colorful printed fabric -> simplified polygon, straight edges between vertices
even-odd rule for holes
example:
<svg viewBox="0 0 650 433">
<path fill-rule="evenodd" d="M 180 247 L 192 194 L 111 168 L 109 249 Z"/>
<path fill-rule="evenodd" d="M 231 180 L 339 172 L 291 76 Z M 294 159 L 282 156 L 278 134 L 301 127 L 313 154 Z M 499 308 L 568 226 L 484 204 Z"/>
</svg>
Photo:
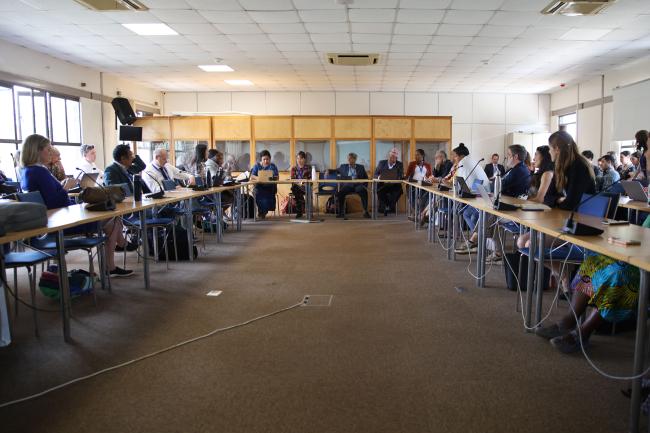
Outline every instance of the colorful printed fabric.
<svg viewBox="0 0 650 433">
<path fill-rule="evenodd" d="M 638 299 L 640 276 L 638 268 L 602 255 L 587 252 L 585 259 L 573 281 L 572 288 L 590 297 L 589 304 L 597 308 L 602 318 L 614 323 L 629 319 L 634 316 Z"/>
</svg>

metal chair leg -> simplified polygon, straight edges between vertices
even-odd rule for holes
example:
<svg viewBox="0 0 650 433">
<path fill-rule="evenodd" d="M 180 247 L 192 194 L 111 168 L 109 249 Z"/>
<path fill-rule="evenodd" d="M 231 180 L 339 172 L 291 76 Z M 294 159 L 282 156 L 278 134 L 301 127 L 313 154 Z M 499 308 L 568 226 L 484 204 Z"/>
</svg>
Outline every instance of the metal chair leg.
<svg viewBox="0 0 650 433">
<path fill-rule="evenodd" d="M 27 267 L 30 286 L 30 294 L 32 307 L 33 316 L 35 331 L 35 336 L 39 338 L 39 333 L 37 313 L 36 306 L 36 267 L 35 265 L 32 267 Z"/>
<path fill-rule="evenodd" d="M 17 268 L 13 268 L 14 280 L 14 297 L 15 303 L 14 301 L 15 317 L 19 316 L 18 315 L 18 289 L 17 272 Z"/>
<path fill-rule="evenodd" d="M 168 270 L 170 269 L 169 264 L 168 245 L 168 236 L 169 234 L 166 226 L 163 228 L 164 232 L 164 247 L 166 263 L 166 269 Z"/>
<path fill-rule="evenodd" d="M 157 239 L 158 241 L 157 232 L 157 227 L 153 226 L 155 227 L 152 227 L 153 236 L 154 256 L 154 262 L 158 262 L 158 244 Z M 146 261 L 147 258 L 142 259 Z M 146 232 L 145 235 L 146 237 Z"/>
<path fill-rule="evenodd" d="M 173 224 L 172 227 L 172 234 L 174 242 L 174 246 L 175 260 L 178 261 L 179 261 L 177 245 L 176 229 L 175 231 L 176 224 Z"/>
</svg>

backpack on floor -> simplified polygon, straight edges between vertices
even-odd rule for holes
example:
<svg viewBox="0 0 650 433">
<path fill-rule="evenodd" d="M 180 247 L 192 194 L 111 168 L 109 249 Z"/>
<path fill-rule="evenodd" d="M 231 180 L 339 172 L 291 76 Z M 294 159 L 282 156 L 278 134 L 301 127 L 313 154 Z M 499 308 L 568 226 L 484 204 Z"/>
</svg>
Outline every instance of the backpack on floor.
<svg viewBox="0 0 650 433">
<path fill-rule="evenodd" d="M 74 269 L 68 272 L 68 282 L 70 290 L 70 294 L 71 298 L 75 298 L 84 294 L 92 291 L 92 282 L 90 274 L 86 271 L 81 269 Z M 58 300 L 60 295 L 60 291 L 57 265 L 49 265 L 46 271 L 42 272 L 38 285 L 43 295 L 53 299 Z"/>
<path fill-rule="evenodd" d="M 522 291 L 527 291 L 528 260 L 528 256 L 524 256 L 520 252 L 506 253 L 504 256 L 505 261 L 504 266 L 507 288 L 512 291 L 517 291 L 517 275 L 520 262 L 522 266 L 521 277 L 519 284 Z M 549 268 L 544 268 L 543 285 L 543 290 L 548 289 L 550 284 L 550 277 L 551 273 Z"/>
<path fill-rule="evenodd" d="M 325 212 L 329 214 L 337 214 L 338 212 L 338 201 L 335 195 L 331 195 L 328 199 L 325 205 Z"/>
<path fill-rule="evenodd" d="M 189 260 L 189 251 L 187 230 L 178 222 L 175 227 L 175 239 L 173 235 L 174 233 L 171 228 L 168 229 L 166 236 L 164 230 L 157 230 L 158 254 L 158 260 L 163 261 L 165 260 L 165 240 L 167 243 L 167 249 L 169 260 Z M 148 230 L 149 250 L 149 255 L 154 256 L 153 239 L 153 230 Z M 198 258 L 198 250 L 196 246 L 192 245 L 193 258 Z M 178 253 L 178 259 L 176 258 L 175 245 Z"/>
</svg>

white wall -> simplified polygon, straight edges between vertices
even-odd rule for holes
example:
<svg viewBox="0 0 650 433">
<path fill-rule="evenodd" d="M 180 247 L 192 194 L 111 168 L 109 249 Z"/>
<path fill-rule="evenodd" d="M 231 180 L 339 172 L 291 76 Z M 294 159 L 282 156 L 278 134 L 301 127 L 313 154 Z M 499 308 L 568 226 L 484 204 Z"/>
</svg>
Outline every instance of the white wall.
<svg viewBox="0 0 650 433">
<path fill-rule="evenodd" d="M 444 93 L 376 92 L 190 92 L 175 93 L 164 93 L 164 114 L 201 112 L 205 113 L 234 112 L 262 115 L 445 115 L 452 116 L 452 134 L 453 146 L 463 141 L 477 157 L 486 157 L 495 152 L 503 154 L 506 134 L 513 131 L 532 132 L 550 131 L 550 96 L 531 94 Z"/>
<path fill-rule="evenodd" d="M 624 86 L 650 78 L 650 58 L 646 58 L 609 71 L 601 77 L 596 77 L 555 92 L 551 94 L 551 111 L 564 109 L 570 107 L 576 107 L 578 115 L 578 132 L 576 140 L 581 150 L 589 149 L 593 151 L 595 155 L 599 156 L 610 150 L 618 150 L 617 145 L 613 138 L 613 102 L 605 103 L 602 108 L 602 116 L 600 105 L 577 110 L 578 104 L 599 99 L 602 96 L 607 97 L 611 96 L 615 87 Z M 558 126 L 558 116 L 552 116 L 551 122 L 552 130 L 556 130 Z M 633 140 L 636 131 L 630 131 L 628 139 Z M 647 126 L 650 128 L 650 119 Z"/>
<path fill-rule="evenodd" d="M 28 80 L 33 79 L 44 81 L 50 84 L 68 87 L 82 91 L 100 95 L 103 86 L 103 95 L 110 98 L 116 97 L 118 91 L 125 97 L 135 103 L 143 105 L 162 108 L 163 97 L 161 92 L 138 84 L 110 74 L 103 74 L 99 71 L 58 59 L 48 55 L 0 40 L 0 71 L 16 75 Z M 82 125 L 82 135 L 84 143 L 95 144 L 98 149 L 98 165 L 103 165 L 104 160 L 110 162 L 112 150 L 117 140 L 117 135 L 115 129 L 115 114 L 110 104 L 104 102 L 103 119 L 100 101 L 81 97 Z M 104 135 L 102 138 L 102 121 L 104 125 Z M 87 84 L 82 87 L 81 83 Z"/>
</svg>

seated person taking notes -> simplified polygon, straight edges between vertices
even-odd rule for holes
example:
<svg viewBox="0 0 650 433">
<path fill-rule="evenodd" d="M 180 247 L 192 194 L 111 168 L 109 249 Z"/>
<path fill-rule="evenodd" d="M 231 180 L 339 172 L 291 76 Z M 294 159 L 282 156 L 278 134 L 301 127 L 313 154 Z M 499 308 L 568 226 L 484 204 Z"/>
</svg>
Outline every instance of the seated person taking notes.
<svg viewBox="0 0 650 433">
<path fill-rule="evenodd" d="M 348 184 L 343 184 L 339 185 L 339 189 L 337 195 L 339 205 L 338 208 L 337 218 L 345 218 L 345 207 L 344 205 L 346 196 L 350 194 L 356 194 L 360 197 L 364 211 L 364 217 L 367 218 L 371 217 L 368 211 L 368 195 L 367 184 L 357 183 L 352 183 Z M 356 163 L 357 157 L 356 153 L 349 153 L 347 159 L 349 164 L 341 164 L 338 170 L 338 174 L 343 177 L 348 177 L 352 179 L 368 179 L 368 176 L 364 166 Z"/>
<path fill-rule="evenodd" d="M 255 185 L 255 199 L 258 210 L 258 215 L 261 219 L 265 219 L 267 212 L 275 210 L 276 202 L 277 184 L 265 184 L 261 183 Z M 251 170 L 251 175 L 255 176 L 259 176 L 260 172 L 268 170 L 273 177 L 279 177 L 279 172 L 275 164 L 271 163 L 271 153 L 267 150 L 262 150 L 260 153 L 260 160 Z"/>
<path fill-rule="evenodd" d="M 403 162 L 398 161 L 399 153 L 398 149 L 394 148 L 388 152 L 388 159 L 379 161 L 374 174 L 375 179 L 383 180 L 400 180 L 404 178 Z M 378 206 L 379 212 L 383 211 L 385 217 L 388 215 L 389 211 L 395 213 L 398 200 L 402 194 L 402 187 L 401 183 L 380 183 L 377 188 Z"/>
<path fill-rule="evenodd" d="M 51 160 L 52 145 L 48 139 L 38 134 L 34 134 L 27 137 L 23 144 L 21 156 L 22 173 L 21 188 L 29 192 L 36 191 L 40 192 L 47 209 L 53 209 L 71 206 L 74 203 L 62 186 L 44 166 Z M 114 256 L 116 245 L 125 246 L 126 242 L 122 234 L 123 228 L 120 218 L 113 218 L 99 222 L 107 237 L 106 244 L 106 264 L 111 277 L 119 277 L 132 275 L 133 271 L 120 268 L 115 265 Z M 72 227 L 65 230 L 65 234 L 81 234 L 87 232 L 97 233 L 97 223 L 91 223 Z"/>
<path fill-rule="evenodd" d="M 154 150 L 154 158 L 147 166 L 142 175 L 142 179 L 152 193 L 159 192 L 162 184 L 164 180 L 180 180 L 185 182 L 189 185 L 194 184 L 195 180 L 194 176 L 175 167 L 168 162 L 168 154 L 167 150 L 160 148 Z"/>
</svg>

